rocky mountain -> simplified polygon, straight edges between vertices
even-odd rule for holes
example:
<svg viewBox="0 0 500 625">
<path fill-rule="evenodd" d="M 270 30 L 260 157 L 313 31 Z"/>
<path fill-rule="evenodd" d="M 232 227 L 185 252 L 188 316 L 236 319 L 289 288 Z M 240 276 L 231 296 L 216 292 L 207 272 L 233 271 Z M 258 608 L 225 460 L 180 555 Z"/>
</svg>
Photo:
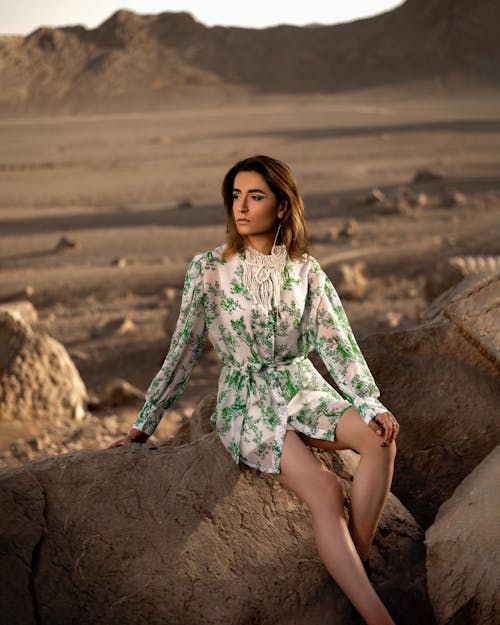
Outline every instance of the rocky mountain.
<svg viewBox="0 0 500 625">
<path fill-rule="evenodd" d="M 375 17 L 332 26 L 295 27 L 286 25 L 263 29 L 204 26 L 187 13 L 162 13 L 158 15 L 139 15 L 123 10 L 117 12 L 97 28 L 88 30 L 80 26 L 57 28 L 39 28 L 27 36 L 0 36 L 0 107 L 4 110 L 49 108 L 65 105 L 84 108 L 104 102 L 120 102 L 123 106 L 156 102 L 168 99 L 172 93 L 202 88 L 214 92 L 235 88 L 256 92 L 333 92 L 366 87 L 421 82 L 442 88 L 450 84 L 499 84 L 500 48 L 497 44 L 500 31 L 500 5 L 492 0 L 430 0 L 424 3 L 408 0 L 401 7 Z"/>
</svg>

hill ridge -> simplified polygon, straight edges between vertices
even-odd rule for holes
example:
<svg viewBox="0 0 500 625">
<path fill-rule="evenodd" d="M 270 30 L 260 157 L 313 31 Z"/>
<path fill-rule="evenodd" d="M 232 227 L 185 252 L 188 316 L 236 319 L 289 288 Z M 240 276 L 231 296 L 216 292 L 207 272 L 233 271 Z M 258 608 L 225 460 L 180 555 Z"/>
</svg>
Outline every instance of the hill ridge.
<svg viewBox="0 0 500 625">
<path fill-rule="evenodd" d="M 309 27 L 283 25 L 260 29 L 203 25 L 187 12 L 166 12 L 155 15 L 140 15 L 125 9 L 118 10 L 93 30 L 77 25 L 58 28 L 40 27 L 25 37 L 0 36 L 0 109 L 74 104 L 91 106 L 93 102 L 119 100 L 150 101 L 167 97 L 169 93 L 186 88 L 238 88 L 261 92 L 334 92 L 385 85 L 399 85 L 418 80 L 441 86 L 451 81 L 499 86 L 500 47 L 496 45 L 500 21 L 500 5 L 490 0 L 474 3 L 464 1 L 432 0 L 424 6 L 415 0 L 408 0 L 402 6 L 377 16 L 341 24 Z"/>
</svg>

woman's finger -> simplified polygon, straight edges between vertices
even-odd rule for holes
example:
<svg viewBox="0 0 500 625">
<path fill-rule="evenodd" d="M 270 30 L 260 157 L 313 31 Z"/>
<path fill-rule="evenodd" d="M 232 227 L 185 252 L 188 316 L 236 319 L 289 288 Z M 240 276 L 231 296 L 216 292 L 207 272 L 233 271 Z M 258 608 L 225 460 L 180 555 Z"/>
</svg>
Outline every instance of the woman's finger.
<svg viewBox="0 0 500 625">
<path fill-rule="evenodd" d="M 131 444 L 131 442 L 129 438 L 128 437 L 124 437 L 124 438 L 118 440 L 114 442 L 107 447 L 107 449 L 111 449 L 117 447 Z"/>
<path fill-rule="evenodd" d="M 384 429 L 384 437 L 383 441 L 386 446 L 390 445 L 395 438 L 399 429 L 399 425 L 397 421 L 391 413 L 387 412 L 380 416 L 380 420 Z"/>
<path fill-rule="evenodd" d="M 392 441 L 394 440 L 397 433 L 397 428 L 399 427 L 396 420 L 391 413 L 385 412 L 377 415 L 373 420 L 380 428 L 382 431 L 382 446 L 389 446 Z"/>
<path fill-rule="evenodd" d="M 368 424 L 371 429 L 377 434 L 382 437 L 383 431 L 382 429 L 375 419 L 372 419 Z"/>
</svg>

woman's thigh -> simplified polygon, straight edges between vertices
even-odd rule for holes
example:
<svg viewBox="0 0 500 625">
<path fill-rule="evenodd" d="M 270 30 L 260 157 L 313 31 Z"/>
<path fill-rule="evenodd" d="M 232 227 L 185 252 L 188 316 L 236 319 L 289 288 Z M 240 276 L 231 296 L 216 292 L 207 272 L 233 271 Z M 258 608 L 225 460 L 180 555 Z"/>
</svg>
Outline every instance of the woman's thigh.
<svg viewBox="0 0 500 625">
<path fill-rule="evenodd" d="M 340 486 L 336 477 L 328 470 L 305 444 L 294 430 L 288 430 L 285 439 L 283 446 L 280 467 L 280 472 L 277 476 L 278 481 L 285 487 L 292 491 L 311 508 L 319 498 L 325 498 L 328 492 L 334 496 L 340 491 Z"/>
<path fill-rule="evenodd" d="M 315 448 L 333 450 L 351 449 L 360 453 L 370 447 L 380 445 L 380 438 L 375 431 L 364 422 L 356 408 L 351 405 L 340 418 L 336 428 L 334 441 L 329 441 L 306 436 L 302 434 L 299 434 L 302 440 L 308 445 Z"/>
</svg>

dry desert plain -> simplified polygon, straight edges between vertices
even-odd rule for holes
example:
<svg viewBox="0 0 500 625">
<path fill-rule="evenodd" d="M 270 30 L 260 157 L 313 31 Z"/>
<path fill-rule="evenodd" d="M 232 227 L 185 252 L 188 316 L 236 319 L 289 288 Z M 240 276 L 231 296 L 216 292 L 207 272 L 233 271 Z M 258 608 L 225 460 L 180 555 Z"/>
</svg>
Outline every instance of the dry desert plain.
<svg viewBox="0 0 500 625">
<path fill-rule="evenodd" d="M 4 301 L 32 286 L 31 300 L 38 312 L 37 327 L 62 342 L 73 359 L 93 399 L 93 409 L 79 421 L 40 423 L 21 420 L 0 433 L 0 462 L 11 466 L 32 458 L 84 447 L 102 447 L 126 432 L 141 404 L 141 399 L 117 407 L 106 404 L 106 387 L 113 379 L 122 378 L 144 391 L 160 366 L 168 346 L 163 321 L 179 307 L 171 289 L 181 289 L 187 263 L 192 256 L 220 244 L 224 240 L 225 222 L 219 187 L 226 170 L 241 157 L 259 153 L 281 158 L 292 166 L 303 194 L 311 239 L 311 251 L 337 285 L 357 338 L 419 324 L 429 303 L 428 285 L 451 256 L 500 254 L 500 92 L 492 90 L 464 90 L 453 93 L 437 93 L 402 87 L 326 95 L 255 95 L 219 101 L 196 99 L 155 111 L 0 118 L 0 299 Z M 159 440 L 168 440 L 202 397 L 215 390 L 220 364 L 214 352 L 205 350 L 179 403 L 164 419 L 157 432 Z M 358 284 L 348 275 L 354 266 L 366 280 Z M 433 179 L 415 176 L 421 169 L 438 175 Z M 74 247 L 57 247 L 64 236 Z"/>
</svg>

